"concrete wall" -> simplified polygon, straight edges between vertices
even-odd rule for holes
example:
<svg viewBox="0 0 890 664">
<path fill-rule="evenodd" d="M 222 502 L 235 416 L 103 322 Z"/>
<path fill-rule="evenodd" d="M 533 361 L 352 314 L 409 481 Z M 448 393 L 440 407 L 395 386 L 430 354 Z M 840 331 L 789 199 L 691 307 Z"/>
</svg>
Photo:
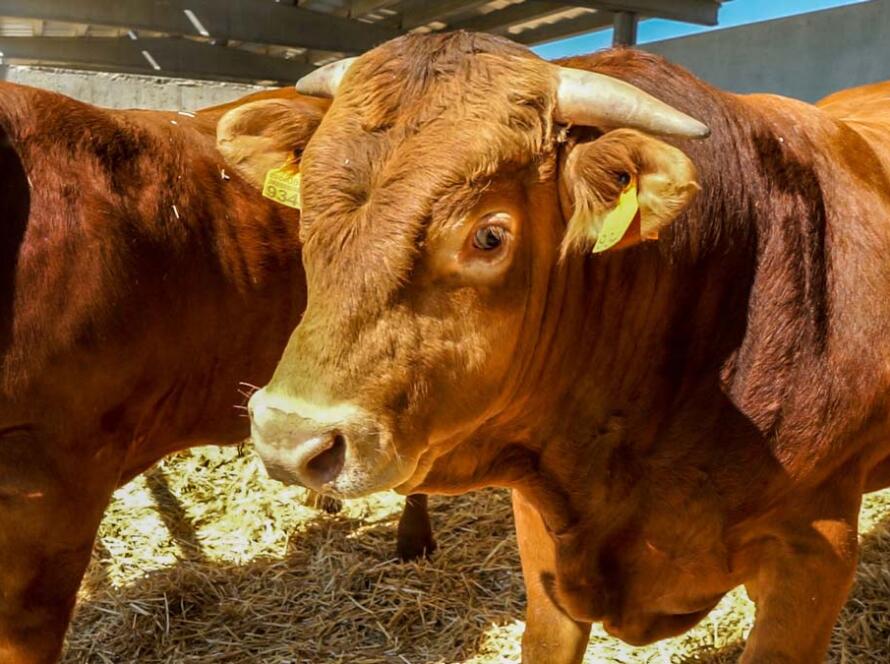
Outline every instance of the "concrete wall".
<svg viewBox="0 0 890 664">
<path fill-rule="evenodd" d="M 836 90 L 877 81 L 890 80 L 890 0 L 872 0 L 869 2 L 681 38 L 641 45 L 643 49 L 661 54 L 721 88 L 739 92 L 774 92 L 812 102 Z"/>
<path fill-rule="evenodd" d="M 117 108 L 146 108 L 162 110 L 193 110 L 230 101 L 262 88 L 250 85 L 145 76 L 10 65 L 0 67 L 0 79 L 57 91 L 77 99 L 101 106 Z"/>
</svg>

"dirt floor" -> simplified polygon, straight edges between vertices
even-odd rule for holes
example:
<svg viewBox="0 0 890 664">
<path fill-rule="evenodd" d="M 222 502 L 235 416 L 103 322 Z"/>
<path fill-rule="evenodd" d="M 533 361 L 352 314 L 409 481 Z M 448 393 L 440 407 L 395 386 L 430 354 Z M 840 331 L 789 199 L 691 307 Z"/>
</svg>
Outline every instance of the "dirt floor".
<svg viewBox="0 0 890 664">
<path fill-rule="evenodd" d="M 518 661 L 523 621 L 524 595 L 507 492 L 486 491 L 462 498 L 431 498 L 433 522 L 440 548 L 431 561 L 403 564 L 394 559 L 395 530 L 403 499 L 393 494 L 349 502 L 339 515 L 328 515 L 302 505 L 300 489 L 288 489 L 268 480 L 250 450 L 203 448 L 170 458 L 118 492 L 104 520 L 68 642 L 64 663 L 274 663 L 423 664 L 461 662 L 477 664 Z M 831 664 L 890 662 L 890 491 L 867 497 L 862 518 L 862 553 L 856 585 L 833 636 Z M 595 629 L 587 652 L 586 663 L 734 663 L 754 614 L 743 591 L 734 591 L 698 628 L 682 637 L 635 650 Z"/>
</svg>

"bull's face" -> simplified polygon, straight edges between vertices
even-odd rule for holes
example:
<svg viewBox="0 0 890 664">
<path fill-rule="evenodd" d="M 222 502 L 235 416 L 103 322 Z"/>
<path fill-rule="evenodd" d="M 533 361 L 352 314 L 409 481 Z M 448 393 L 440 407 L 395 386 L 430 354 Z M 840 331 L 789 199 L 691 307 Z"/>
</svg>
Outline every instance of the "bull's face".
<svg viewBox="0 0 890 664">
<path fill-rule="evenodd" d="M 392 488 L 410 489 L 421 482 L 435 458 L 467 438 L 485 422 L 503 417 L 532 386 L 546 356 L 546 315 L 558 307 L 567 253 L 589 249 L 630 190 L 640 211 L 622 241 L 628 243 L 653 235 L 683 208 L 695 189 L 693 167 L 681 152 L 636 130 L 615 130 L 585 144 L 567 143 L 564 125 L 580 99 L 572 76 L 502 41 L 475 35 L 405 38 L 379 48 L 353 63 L 340 86 L 341 66 L 323 86 L 340 89 L 302 158 L 304 257 L 309 293 L 308 307 L 269 385 L 255 394 L 250 404 L 255 444 L 272 476 L 347 497 Z M 693 134 L 706 131 L 700 124 L 623 83 L 613 81 L 620 91 L 638 95 L 623 104 L 635 112 L 650 103 L 649 119 L 628 116 L 626 124 Z"/>
<path fill-rule="evenodd" d="M 535 289 L 547 267 L 536 263 L 532 247 L 552 255 L 559 240 L 545 232 L 536 237 L 525 187 L 507 180 L 488 181 L 481 195 L 457 203 L 433 202 L 430 218 L 420 227 L 396 227 L 362 247 L 348 263 L 349 275 L 338 274 L 335 252 L 349 250 L 327 235 L 324 221 L 308 229 L 305 261 L 311 297 L 305 316 L 291 339 L 271 383 L 251 400 L 254 441 L 271 475 L 347 496 L 403 485 L 414 476 L 424 449 L 451 441 L 490 416 L 511 379 L 514 353 L 526 325 L 525 316 L 534 315 Z M 307 158 L 304 171 L 307 193 L 305 210 L 316 210 L 309 186 L 319 167 Z M 549 243 L 550 252 L 540 250 Z"/>
</svg>

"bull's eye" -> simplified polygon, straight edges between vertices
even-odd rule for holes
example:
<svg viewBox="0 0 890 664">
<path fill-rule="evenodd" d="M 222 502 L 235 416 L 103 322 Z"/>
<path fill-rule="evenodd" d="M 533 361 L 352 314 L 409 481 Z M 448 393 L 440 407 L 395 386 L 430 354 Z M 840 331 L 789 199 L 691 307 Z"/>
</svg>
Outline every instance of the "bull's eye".
<svg viewBox="0 0 890 664">
<path fill-rule="evenodd" d="M 483 251 L 492 251 L 500 247 L 504 239 L 505 231 L 501 226 L 488 225 L 478 228 L 474 234 L 473 243 L 476 248 Z"/>
</svg>

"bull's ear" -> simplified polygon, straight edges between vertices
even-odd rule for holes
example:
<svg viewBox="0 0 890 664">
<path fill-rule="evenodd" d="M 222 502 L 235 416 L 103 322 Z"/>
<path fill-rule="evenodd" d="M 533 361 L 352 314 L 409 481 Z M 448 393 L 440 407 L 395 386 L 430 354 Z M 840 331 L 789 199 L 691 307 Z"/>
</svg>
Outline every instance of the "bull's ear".
<svg viewBox="0 0 890 664">
<path fill-rule="evenodd" d="M 604 251 L 632 246 L 644 240 L 653 239 L 687 207 L 699 189 L 696 170 L 692 162 L 681 150 L 641 132 L 627 129 L 619 129 L 607 133 L 593 141 L 574 146 L 564 159 L 560 188 L 563 211 L 569 220 L 562 247 L 564 257 L 570 251 Z"/>
<path fill-rule="evenodd" d="M 298 161 L 303 149 L 316 129 L 324 114 L 324 108 L 313 99 L 270 99 L 248 103 L 229 110 L 220 119 L 217 125 L 217 146 L 228 164 L 255 186 L 261 188 L 268 171 L 290 161 Z"/>
</svg>

